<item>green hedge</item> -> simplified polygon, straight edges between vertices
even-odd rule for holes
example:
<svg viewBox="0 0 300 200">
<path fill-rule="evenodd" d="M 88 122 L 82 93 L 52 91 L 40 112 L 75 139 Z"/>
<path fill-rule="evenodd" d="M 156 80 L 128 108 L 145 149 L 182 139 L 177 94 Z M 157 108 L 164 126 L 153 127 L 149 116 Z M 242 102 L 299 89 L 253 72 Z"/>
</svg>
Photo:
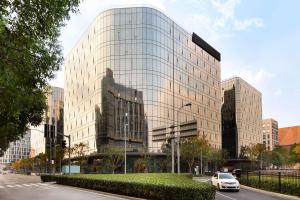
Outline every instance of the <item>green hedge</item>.
<svg viewBox="0 0 300 200">
<path fill-rule="evenodd" d="M 243 175 L 242 177 L 241 184 L 243 184 L 251 187 L 258 188 L 269 191 L 276 192 L 284 194 L 292 195 L 300 197 L 300 180 L 290 180 L 283 178 L 282 177 L 281 184 L 281 189 L 279 188 L 278 181 L 278 177 L 270 178 L 261 178 L 260 188 L 259 185 L 259 180 L 258 176 L 249 176 L 248 181 L 248 185 L 246 175 L 245 176 Z"/>
<path fill-rule="evenodd" d="M 125 180 L 122 178 L 111 176 L 99 176 L 95 175 L 85 176 L 81 176 L 75 175 L 70 177 L 65 175 L 64 176 L 42 175 L 41 178 L 43 182 L 56 181 L 56 183 L 66 185 L 84 188 L 96 190 L 118 194 L 149 199 L 174 200 L 211 200 L 215 199 L 215 188 L 210 185 L 205 183 L 193 182 L 190 177 L 184 176 L 180 177 L 180 179 L 176 178 L 176 175 L 164 176 L 162 174 L 162 181 L 150 181 L 152 177 L 148 179 L 146 174 L 145 177 L 145 181 L 141 181 L 138 177 L 136 182 L 132 176 L 127 176 L 130 180 Z M 172 177 L 175 177 L 174 179 L 175 183 L 171 183 Z M 178 180 L 183 180 L 181 181 L 178 184 Z M 168 180 L 164 179 L 166 176 Z"/>
</svg>

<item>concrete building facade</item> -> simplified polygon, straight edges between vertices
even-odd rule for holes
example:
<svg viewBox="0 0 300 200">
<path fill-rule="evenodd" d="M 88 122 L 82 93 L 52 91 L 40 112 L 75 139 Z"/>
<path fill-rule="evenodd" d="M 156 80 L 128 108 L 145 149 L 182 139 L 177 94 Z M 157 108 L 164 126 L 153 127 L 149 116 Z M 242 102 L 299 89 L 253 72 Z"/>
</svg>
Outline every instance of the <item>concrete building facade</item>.
<svg viewBox="0 0 300 200">
<path fill-rule="evenodd" d="M 276 120 L 269 118 L 271 119 L 264 119 L 262 123 L 263 142 L 263 144 L 265 144 L 267 150 L 272 151 L 277 145 L 278 147 L 278 123 Z"/>
<path fill-rule="evenodd" d="M 231 158 L 238 158 L 240 154 L 241 147 L 263 142 L 262 131 L 262 94 L 256 89 L 248 83 L 239 77 L 234 77 L 229 79 L 222 81 L 221 87 L 222 87 L 222 142 L 222 148 L 227 150 Z"/>
<path fill-rule="evenodd" d="M 81 142 L 88 144 L 91 153 L 100 151 L 102 146 L 112 143 L 120 145 L 124 144 L 125 129 L 137 146 L 147 146 L 152 151 L 159 150 L 161 146 L 168 138 L 170 131 L 169 127 L 174 124 L 181 125 L 180 129 L 183 136 L 194 136 L 205 135 L 213 147 L 221 148 L 221 97 L 220 86 L 221 82 L 220 67 L 220 54 L 213 48 L 194 33 L 190 34 L 163 13 L 155 9 L 146 7 L 132 7 L 130 8 L 118 8 L 107 10 L 99 14 L 92 23 L 65 60 L 65 99 L 64 132 L 71 136 L 72 145 Z M 111 99 L 110 103 L 124 102 L 126 106 L 121 106 L 121 112 L 116 109 L 105 110 L 106 99 Z M 113 74 L 114 85 L 109 88 L 103 83 L 103 79 L 107 76 L 107 72 Z M 97 129 L 102 120 L 107 120 L 108 115 L 111 120 L 105 124 L 106 130 L 101 131 Z M 178 108 L 187 103 L 191 103 L 191 107 L 182 109 L 177 113 Z M 129 113 L 128 121 L 124 123 L 123 113 Z M 104 143 L 96 138 L 105 138 Z"/>
</svg>

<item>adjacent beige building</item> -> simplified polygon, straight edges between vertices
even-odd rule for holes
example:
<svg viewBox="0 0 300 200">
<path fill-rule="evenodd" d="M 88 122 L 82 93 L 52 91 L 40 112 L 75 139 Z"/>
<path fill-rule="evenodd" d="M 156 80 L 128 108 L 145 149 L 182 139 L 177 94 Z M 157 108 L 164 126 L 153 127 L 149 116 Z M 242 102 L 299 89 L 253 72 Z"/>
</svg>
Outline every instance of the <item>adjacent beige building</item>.
<svg viewBox="0 0 300 200">
<path fill-rule="evenodd" d="M 276 120 L 269 118 L 271 119 L 264 119 L 262 122 L 262 126 L 263 140 L 263 144 L 265 144 L 266 148 L 271 151 L 278 145 L 278 123 Z"/>
<path fill-rule="evenodd" d="M 249 146 L 250 144 L 263 143 L 262 130 L 262 94 L 256 89 L 248 83 L 239 77 L 234 77 L 223 81 L 221 85 L 222 91 L 222 147 L 228 151 L 231 158 L 237 158 L 240 154 L 240 150 L 242 146 Z"/>
<path fill-rule="evenodd" d="M 90 153 L 101 151 L 101 147 L 109 144 L 120 146 L 124 145 L 125 133 L 128 137 L 128 148 L 138 148 L 146 145 L 150 151 L 159 151 L 162 144 L 166 142 L 172 124 L 180 125 L 180 132 L 183 137 L 206 135 L 211 145 L 217 148 L 221 148 L 221 96 L 220 53 L 194 33 L 190 34 L 164 14 L 156 9 L 145 7 L 131 7 L 129 8 L 118 8 L 106 10 L 97 16 L 88 29 L 65 59 L 65 94 L 64 133 L 71 136 L 72 145 L 83 142 L 89 145 Z M 177 113 L 179 107 L 190 102 L 192 107 L 183 108 Z M 129 117 L 124 117 L 127 113 Z"/>
</svg>

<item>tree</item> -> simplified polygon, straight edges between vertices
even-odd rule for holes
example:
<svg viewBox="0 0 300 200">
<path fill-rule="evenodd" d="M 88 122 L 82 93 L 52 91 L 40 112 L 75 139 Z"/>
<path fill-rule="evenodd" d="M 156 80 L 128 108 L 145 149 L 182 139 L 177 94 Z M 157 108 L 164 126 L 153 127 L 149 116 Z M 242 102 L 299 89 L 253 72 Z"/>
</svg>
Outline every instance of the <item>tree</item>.
<svg viewBox="0 0 300 200">
<path fill-rule="evenodd" d="M 62 161 L 65 155 L 66 151 L 67 150 L 59 146 L 57 147 L 56 148 L 56 162 L 54 163 L 59 163 L 59 169 L 61 173 L 62 167 L 61 169 L 62 165 Z"/>
<path fill-rule="evenodd" d="M 244 159 L 249 159 L 249 152 L 250 150 L 248 146 L 241 146 L 239 158 Z"/>
<path fill-rule="evenodd" d="M 107 164 L 112 171 L 113 175 L 118 167 L 121 167 L 123 162 L 124 162 L 124 151 L 117 147 L 106 147 L 104 153 L 105 151 L 105 159 Z"/>
<path fill-rule="evenodd" d="M 171 146 L 170 142 L 168 143 L 163 143 L 161 147 L 161 151 L 166 154 L 166 158 L 162 160 L 159 164 L 160 167 L 162 172 L 167 172 L 171 171 L 172 164 L 171 151 Z"/>
<path fill-rule="evenodd" d="M 254 154 L 255 155 L 257 160 L 260 160 L 260 169 L 262 169 L 263 165 L 263 156 L 266 151 L 266 147 L 265 144 L 262 144 L 258 143 L 252 146 L 253 149 L 252 150 Z"/>
<path fill-rule="evenodd" d="M 134 172 L 138 173 L 142 173 L 145 172 L 146 168 L 146 164 L 144 159 L 142 158 L 137 159 L 134 163 Z"/>
<path fill-rule="evenodd" d="M 209 160 L 213 165 L 214 169 L 215 172 L 216 168 L 221 167 L 225 162 L 225 161 L 228 157 L 228 152 L 225 150 L 220 149 L 210 148 L 208 156 Z"/>
<path fill-rule="evenodd" d="M 297 155 L 299 143 L 298 145 L 296 144 L 294 144 L 290 147 L 289 152 L 289 156 L 288 163 L 291 165 L 293 165 L 299 162 L 300 162 L 300 157 L 298 153 Z"/>
<path fill-rule="evenodd" d="M 203 156 L 207 155 L 210 147 L 209 148 L 208 141 L 204 137 L 199 138 L 195 137 L 193 138 L 188 138 L 182 141 L 181 146 L 180 144 L 181 155 L 182 159 L 186 161 L 189 167 L 189 173 L 192 173 L 192 168 L 195 162 L 196 158 L 198 158 L 201 156 L 201 152 Z"/>
<path fill-rule="evenodd" d="M 30 125 L 36 126 L 41 123 L 43 113 L 46 108 L 45 95 L 47 88 L 48 80 L 54 77 L 54 72 L 59 69 L 63 60 L 61 47 L 58 38 L 60 34 L 60 28 L 65 25 L 65 21 L 69 18 L 69 14 L 76 11 L 81 0 L 21 1 L 1 0 L 0 5 L 0 100 L 0 156 L 4 153 L 10 143 L 22 137 Z"/>
<path fill-rule="evenodd" d="M 296 155 L 300 156 L 300 143 L 298 144 L 294 147 L 293 151 Z"/>
<path fill-rule="evenodd" d="M 79 164 L 80 168 L 81 169 L 83 161 L 86 159 L 86 156 L 89 150 L 89 146 L 87 144 L 80 142 L 82 143 L 75 144 L 71 149 L 72 154 L 77 160 Z"/>
</svg>

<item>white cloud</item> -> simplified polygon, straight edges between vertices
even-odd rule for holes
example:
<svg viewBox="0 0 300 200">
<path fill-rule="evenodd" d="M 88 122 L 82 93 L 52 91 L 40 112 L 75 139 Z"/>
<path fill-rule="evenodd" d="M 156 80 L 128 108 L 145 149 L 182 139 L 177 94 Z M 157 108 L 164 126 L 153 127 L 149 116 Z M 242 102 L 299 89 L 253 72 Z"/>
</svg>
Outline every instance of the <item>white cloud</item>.
<svg viewBox="0 0 300 200">
<path fill-rule="evenodd" d="M 224 61 L 222 64 L 222 80 L 230 77 L 237 76 L 242 78 L 246 81 L 248 82 L 255 87 L 259 89 L 261 89 L 263 84 L 276 76 L 275 74 L 266 70 L 262 68 L 261 68 L 257 70 L 253 70 L 253 67 L 248 65 L 248 66 L 243 65 L 235 62 L 230 62 Z"/>
<path fill-rule="evenodd" d="M 243 30 L 247 30 L 248 28 L 252 26 L 257 27 L 263 27 L 264 25 L 263 20 L 260 18 L 258 18 L 254 17 L 256 18 L 251 18 L 244 20 L 240 21 L 238 20 L 234 20 L 233 23 L 234 29 L 239 31 Z"/>
<path fill-rule="evenodd" d="M 231 0 L 223 1 L 217 0 L 213 0 L 205 4 L 201 1 L 202 2 L 201 6 L 206 8 L 208 10 L 212 10 L 215 12 L 208 12 L 200 14 L 192 14 L 189 16 L 187 21 L 189 25 L 194 24 L 198 24 L 199 32 L 203 35 L 207 35 L 208 40 L 213 43 L 221 38 L 231 37 L 238 31 L 245 31 L 251 29 L 252 27 L 259 28 L 264 26 L 263 20 L 258 17 L 254 17 L 248 18 L 241 20 L 236 17 L 236 12 L 237 6 L 242 2 L 239 0 Z M 195 0 L 190 0 L 191 3 L 195 2 Z"/>
</svg>

